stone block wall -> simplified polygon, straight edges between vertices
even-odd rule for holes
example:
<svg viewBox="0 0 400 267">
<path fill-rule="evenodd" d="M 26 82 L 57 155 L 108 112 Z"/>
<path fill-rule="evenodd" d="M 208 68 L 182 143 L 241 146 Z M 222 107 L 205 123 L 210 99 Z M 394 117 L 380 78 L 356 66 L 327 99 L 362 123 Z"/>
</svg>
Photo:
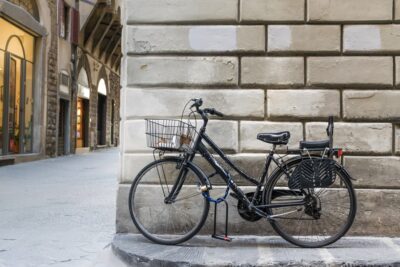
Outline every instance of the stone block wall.
<svg viewBox="0 0 400 267">
<path fill-rule="evenodd" d="M 111 133 L 111 127 L 108 127 L 109 131 L 107 133 L 107 137 L 109 140 L 110 145 L 118 146 L 120 142 L 119 138 L 120 128 L 120 88 L 121 90 L 120 83 L 120 77 L 116 74 L 112 72 L 110 72 L 109 78 L 112 100 L 114 100 L 114 115 L 113 122 L 114 120 L 113 133 L 113 140 L 110 138 L 112 138 Z M 109 112 L 110 110 L 109 115 L 110 117 L 108 122 L 107 123 L 111 125 L 112 116 L 111 111 L 111 103 L 112 105 L 111 99 L 109 99 L 110 105 Z"/>
<path fill-rule="evenodd" d="M 46 110 L 46 129 L 45 152 L 46 156 L 56 156 L 57 127 L 58 98 L 58 35 L 57 12 L 57 1 L 53 0 L 49 0 L 47 1 L 51 15 L 51 33 L 49 34 L 50 42 L 50 46 L 48 55 L 47 66 L 47 75 Z"/>
<path fill-rule="evenodd" d="M 335 145 L 346 150 L 343 162 L 354 177 L 359 201 L 359 211 L 351 234 L 394 235 L 400 233 L 400 87 L 400 0 L 168 0 L 124 0 L 123 5 L 123 53 L 121 109 L 121 134 L 122 162 L 117 217 L 117 232 L 135 231 L 127 209 L 129 184 L 141 168 L 152 159 L 151 150 L 146 147 L 143 119 L 147 117 L 178 117 L 184 104 L 192 97 L 203 97 L 206 106 L 215 107 L 226 115 L 225 119 L 211 121 L 208 131 L 218 144 L 231 154 L 235 161 L 246 166 L 261 166 L 268 145 L 255 139 L 258 132 L 290 130 L 293 135 L 289 147 L 297 147 L 299 141 L 326 139 L 325 131 L 327 116 L 332 115 L 336 118 Z M 235 227 L 238 233 L 264 233 L 265 228 L 254 227 L 245 228 Z M 241 218 L 232 218 L 234 224 L 240 225 Z"/>
</svg>

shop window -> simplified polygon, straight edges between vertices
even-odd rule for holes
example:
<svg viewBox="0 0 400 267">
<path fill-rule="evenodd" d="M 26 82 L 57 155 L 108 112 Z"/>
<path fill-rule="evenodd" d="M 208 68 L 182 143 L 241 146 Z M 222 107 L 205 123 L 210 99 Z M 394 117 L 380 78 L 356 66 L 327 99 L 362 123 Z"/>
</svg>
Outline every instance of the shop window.
<svg viewBox="0 0 400 267">
<path fill-rule="evenodd" d="M 33 145 L 33 83 L 34 37 L 21 29 L 1 18 L 0 19 L 0 96 L 0 155 L 10 154 L 31 153 Z"/>
<path fill-rule="evenodd" d="M 16 36 L 11 36 L 9 40 L 8 41 L 6 49 L 7 51 L 8 52 L 16 56 L 21 58 L 25 58 L 25 53 L 21 40 Z"/>
<path fill-rule="evenodd" d="M 0 18 L 0 50 L 7 51 L 27 60 L 27 61 L 34 62 L 34 37 L 28 33 L 2 18 Z"/>
</svg>

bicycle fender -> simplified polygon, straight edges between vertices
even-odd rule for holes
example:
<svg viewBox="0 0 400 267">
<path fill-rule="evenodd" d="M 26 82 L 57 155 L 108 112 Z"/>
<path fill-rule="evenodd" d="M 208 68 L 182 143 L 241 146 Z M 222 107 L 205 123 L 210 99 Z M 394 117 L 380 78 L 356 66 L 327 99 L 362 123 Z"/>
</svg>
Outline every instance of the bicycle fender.
<svg viewBox="0 0 400 267">
<path fill-rule="evenodd" d="M 195 164 L 192 162 L 188 162 L 185 164 L 188 164 L 199 178 L 200 178 L 202 185 L 206 185 L 208 189 L 211 189 L 211 184 L 206 174 L 202 171 L 200 167 L 199 167 Z"/>
<path fill-rule="evenodd" d="M 301 156 L 297 156 L 292 158 L 291 158 L 284 162 L 284 165 L 292 164 L 294 162 L 299 161 L 299 163 L 302 159 L 302 157 Z M 278 166 L 277 168 L 275 168 L 269 176 L 269 177 L 273 177 L 273 176 L 278 174 L 281 170 Z"/>
<path fill-rule="evenodd" d="M 343 175 L 347 176 L 347 178 L 348 176 L 350 180 L 356 181 L 358 179 L 353 178 L 350 174 L 345 168 L 345 167 L 336 162 L 336 166 L 339 171 L 343 173 Z"/>
</svg>

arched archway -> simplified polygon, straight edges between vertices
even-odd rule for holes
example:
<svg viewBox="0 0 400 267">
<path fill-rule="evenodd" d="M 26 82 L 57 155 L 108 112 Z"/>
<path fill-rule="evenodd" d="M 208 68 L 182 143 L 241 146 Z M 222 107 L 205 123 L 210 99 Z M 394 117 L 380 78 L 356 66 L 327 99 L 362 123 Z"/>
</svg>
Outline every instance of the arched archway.
<svg viewBox="0 0 400 267">
<path fill-rule="evenodd" d="M 25 49 L 21 40 L 17 35 L 11 35 L 7 41 L 5 49 L 8 52 L 14 55 L 23 59 L 25 59 Z"/>
<path fill-rule="evenodd" d="M 109 83 L 108 74 L 106 69 L 105 66 L 102 66 L 98 73 L 97 81 L 97 85 L 99 85 L 101 81 L 105 86 L 107 90 L 107 93 L 106 93 L 108 96 L 110 88 L 109 87 Z"/>
<path fill-rule="evenodd" d="M 107 91 L 108 91 L 106 83 L 104 79 L 102 78 L 101 78 L 98 84 L 97 91 L 98 89 L 98 93 L 103 95 L 107 96 Z"/>
<path fill-rule="evenodd" d="M 97 86 L 98 99 L 97 112 L 97 144 L 101 146 L 106 145 L 107 127 L 107 90 L 108 92 L 107 86 L 105 80 L 101 77 Z"/>
<path fill-rule="evenodd" d="M 81 68 L 78 75 L 78 97 L 81 97 L 86 99 L 90 99 L 90 84 L 89 80 L 88 73 L 85 68 Z"/>
</svg>

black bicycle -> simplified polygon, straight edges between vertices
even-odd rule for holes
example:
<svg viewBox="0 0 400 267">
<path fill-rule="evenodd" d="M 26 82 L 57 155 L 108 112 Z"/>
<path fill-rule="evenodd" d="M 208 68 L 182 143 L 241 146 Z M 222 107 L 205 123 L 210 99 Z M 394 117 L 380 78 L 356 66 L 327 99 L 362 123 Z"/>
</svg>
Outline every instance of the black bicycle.
<svg viewBox="0 0 400 267">
<path fill-rule="evenodd" d="M 277 147 L 287 145 L 291 134 L 287 131 L 275 133 L 259 133 L 256 138 L 274 146 L 267 156 L 261 176 L 257 179 L 248 175 L 231 161 L 226 155 L 210 138 L 206 133 L 206 129 L 209 115 L 223 116 L 222 112 L 209 108 L 201 108 L 203 101 L 199 99 L 191 99 L 185 107 L 191 102 L 189 117 L 173 120 L 146 120 L 147 145 L 155 150 L 155 161 L 143 168 L 135 178 L 130 189 L 129 206 L 131 217 L 138 230 L 151 241 L 161 244 L 177 244 L 188 240 L 198 233 L 206 221 L 211 203 L 215 203 L 214 224 L 213 237 L 229 241 L 228 233 L 228 205 L 225 200 L 230 195 L 238 200 L 237 206 L 240 216 L 250 222 L 267 219 L 277 233 L 287 241 L 301 247 L 320 247 L 328 245 L 340 239 L 350 228 L 356 215 L 356 198 L 349 173 L 345 169 L 336 159 L 342 158 L 342 149 L 332 148 L 334 124 L 330 116 L 327 130 L 328 140 L 320 141 L 301 141 L 299 149 L 287 149 L 285 157 L 275 152 Z M 226 203 L 226 222 L 224 235 L 216 235 L 215 231 L 217 204 Z M 232 171 L 255 186 L 252 192 L 243 192 L 232 178 Z M 201 155 L 212 168 L 212 172 L 208 174 L 193 162 L 197 153 Z M 213 186 L 214 175 L 222 178 L 226 188 Z M 202 118 L 203 124 L 197 128 L 196 114 Z M 268 170 L 272 162 L 277 166 L 268 177 Z M 177 155 L 166 155 L 165 152 L 173 152 Z M 218 159 L 212 154 L 218 154 Z"/>
</svg>

